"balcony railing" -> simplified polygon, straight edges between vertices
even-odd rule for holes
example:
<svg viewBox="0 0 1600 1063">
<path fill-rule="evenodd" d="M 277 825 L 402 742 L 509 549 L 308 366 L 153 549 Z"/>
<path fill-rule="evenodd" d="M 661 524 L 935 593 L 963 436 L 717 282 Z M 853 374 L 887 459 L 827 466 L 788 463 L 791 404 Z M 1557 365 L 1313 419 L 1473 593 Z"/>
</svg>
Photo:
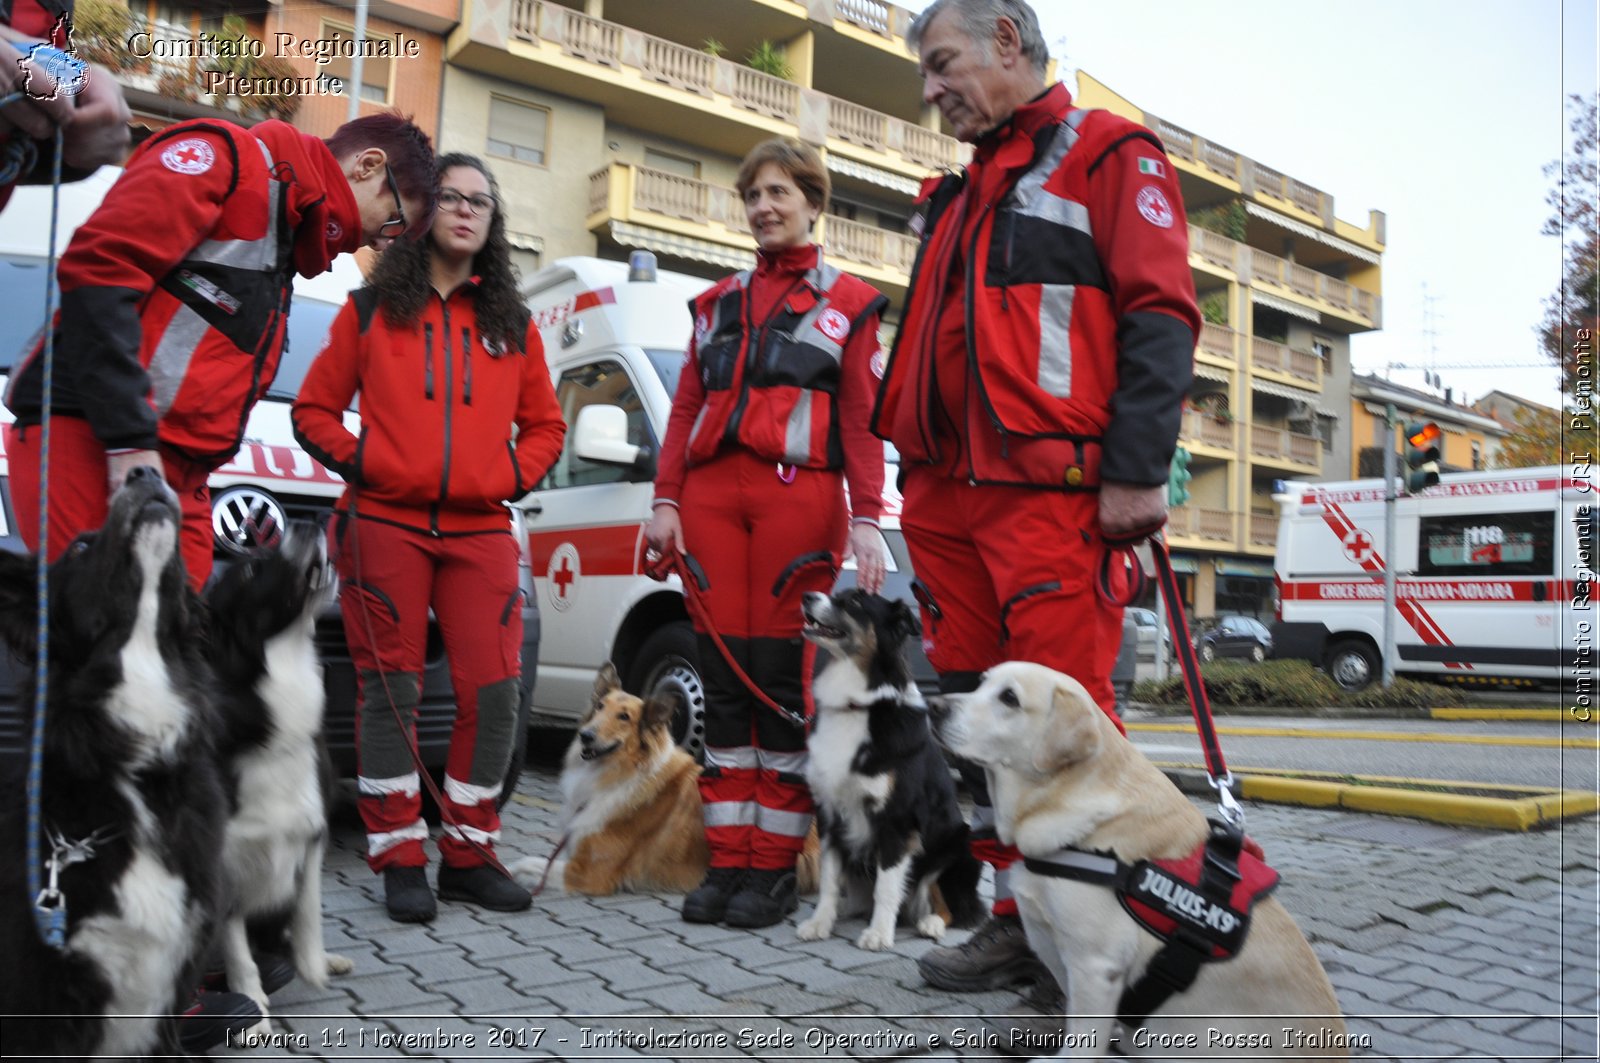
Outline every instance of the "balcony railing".
<svg viewBox="0 0 1600 1063">
<path fill-rule="evenodd" d="M 1188 506 L 1177 506 L 1168 511 L 1168 529 L 1172 535 L 1230 543 L 1235 541 L 1234 514 L 1226 510 L 1222 510 Z"/>
<path fill-rule="evenodd" d="M 1325 193 L 1221 146 L 1212 143 L 1186 129 L 1152 115 L 1145 115 L 1145 120 L 1160 137 L 1171 155 L 1207 168 L 1224 177 L 1246 184 L 1244 178 L 1248 176 L 1256 191 L 1281 201 L 1289 203 L 1321 219 L 1332 218 L 1332 198 Z"/>
<path fill-rule="evenodd" d="M 906 275 L 910 275 L 918 245 L 916 238 L 855 222 L 836 216 L 827 216 L 824 221 L 824 242 L 829 253 L 839 258 L 869 265 L 884 267 Z"/>
<path fill-rule="evenodd" d="M 1237 362 L 1237 332 L 1225 326 L 1208 322 L 1203 324 L 1198 345 L 1201 350 L 1216 357 L 1235 363 Z"/>
<path fill-rule="evenodd" d="M 1305 298 L 1322 300 L 1342 310 L 1351 311 L 1378 324 L 1380 304 L 1378 297 L 1354 287 L 1346 282 L 1255 248 L 1249 248 L 1250 263 L 1249 278 L 1252 283 L 1266 283 L 1287 289 Z"/>
<path fill-rule="evenodd" d="M 1255 546 L 1275 546 L 1279 524 L 1279 518 L 1273 514 L 1250 513 L 1249 518 L 1249 544 Z"/>
<path fill-rule="evenodd" d="M 1318 466 L 1321 460 L 1321 442 L 1317 437 L 1304 435 L 1265 425 L 1252 425 L 1250 431 L 1250 453 L 1254 457 L 1277 461 L 1287 461 L 1299 464 Z"/>
<path fill-rule="evenodd" d="M 513 0 L 510 18 L 511 36 L 517 40 L 555 44 L 567 55 L 617 71 L 636 62 L 630 56 L 637 54 L 637 69 L 646 79 L 711 100 L 723 95 L 739 108 L 793 125 L 800 124 L 803 90 L 796 84 L 681 44 L 632 30 L 544 0 Z M 956 164 L 962 156 L 956 139 L 916 124 L 827 94 L 804 90 L 808 113 L 820 110 L 824 135 L 883 154 L 898 152 L 905 161 L 918 168 L 933 170 Z M 880 33 L 887 32 L 894 11 L 875 0 L 843 0 L 840 11 L 845 20 Z M 624 44 L 636 36 L 640 42 L 637 52 Z"/>
<path fill-rule="evenodd" d="M 591 216 L 604 213 L 612 206 L 614 193 L 621 192 L 625 197 L 620 208 L 707 226 L 720 225 L 729 232 L 724 242 L 747 249 L 751 244 L 742 207 L 734 189 L 651 168 L 615 162 L 589 175 L 588 210 Z M 822 220 L 822 238 L 829 256 L 906 275 L 910 274 L 918 244 L 913 237 L 829 215 Z"/>
<path fill-rule="evenodd" d="M 1238 250 L 1241 245 L 1229 238 L 1195 225 L 1188 225 L 1191 250 L 1208 263 L 1231 272 L 1237 272 Z"/>
<path fill-rule="evenodd" d="M 1259 338 L 1252 338 L 1250 342 L 1252 368 L 1260 370 L 1266 370 L 1289 375 L 1313 385 L 1320 385 L 1322 367 L 1321 360 L 1314 353 L 1292 348 L 1284 344 Z"/>
<path fill-rule="evenodd" d="M 1234 426 L 1232 422 L 1225 422 L 1200 412 L 1191 410 L 1184 413 L 1181 420 L 1180 437 L 1185 440 L 1230 450 L 1234 448 Z"/>
</svg>

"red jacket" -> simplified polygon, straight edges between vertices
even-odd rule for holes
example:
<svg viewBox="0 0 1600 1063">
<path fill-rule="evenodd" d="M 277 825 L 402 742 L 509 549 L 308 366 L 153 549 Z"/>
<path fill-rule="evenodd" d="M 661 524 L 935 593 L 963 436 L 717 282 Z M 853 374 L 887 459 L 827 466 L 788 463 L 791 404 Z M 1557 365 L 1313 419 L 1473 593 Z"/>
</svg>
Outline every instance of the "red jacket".
<svg viewBox="0 0 1600 1063">
<path fill-rule="evenodd" d="M 161 444 L 204 466 L 222 465 L 237 451 L 249 412 L 276 375 L 284 341 L 294 272 L 310 277 L 325 271 L 338 254 L 356 250 L 362 241 L 359 211 L 348 181 L 323 143 L 279 121 L 266 121 L 249 130 L 220 120 L 199 119 L 173 125 L 141 145 L 93 215 L 77 229 L 59 264 L 61 308 L 57 323 L 53 411 L 84 418 L 107 449 L 155 449 Z M 12 378 L 5 402 L 22 424 L 36 422 L 41 406 L 41 338 Z"/>
<path fill-rule="evenodd" d="M 560 453 L 566 430 L 537 328 L 529 324 L 520 349 L 509 349 L 479 334 L 475 317 L 476 277 L 443 299 L 434 292 L 414 326 L 393 327 L 378 306 L 374 289 L 355 291 L 335 319 L 325 348 L 312 363 L 292 411 L 295 436 L 304 448 L 350 484 L 337 508 L 347 513 L 356 504 L 360 515 L 444 535 L 507 529 L 505 502 L 522 496 L 542 478 Z M 359 391 L 362 432 L 354 436 L 344 425 L 343 414 Z"/>
<path fill-rule="evenodd" d="M 924 192 L 925 229 L 902 323 L 873 412 L 873 430 L 896 445 L 905 464 L 928 463 L 944 473 L 978 482 L 1062 489 L 1095 489 L 1103 479 L 1138 484 L 1164 483 L 1174 448 L 1200 323 L 1188 261 L 1187 231 L 1176 171 L 1152 133 L 1114 113 L 1076 109 L 1059 83 L 1019 109 L 1008 122 L 982 139 L 966 172 L 929 183 Z"/>
<path fill-rule="evenodd" d="M 656 482 L 657 500 L 676 500 L 688 469 L 710 460 L 726 446 L 739 446 L 773 462 L 810 468 L 845 469 L 854 518 L 879 518 L 884 471 L 883 446 L 866 428 L 876 381 L 872 363 L 879 350 L 877 331 L 886 299 L 867 283 L 822 262 L 820 249 L 810 244 L 770 254 L 759 252 L 757 269 L 732 275 L 691 301 L 695 329 L 669 419 Z"/>
</svg>

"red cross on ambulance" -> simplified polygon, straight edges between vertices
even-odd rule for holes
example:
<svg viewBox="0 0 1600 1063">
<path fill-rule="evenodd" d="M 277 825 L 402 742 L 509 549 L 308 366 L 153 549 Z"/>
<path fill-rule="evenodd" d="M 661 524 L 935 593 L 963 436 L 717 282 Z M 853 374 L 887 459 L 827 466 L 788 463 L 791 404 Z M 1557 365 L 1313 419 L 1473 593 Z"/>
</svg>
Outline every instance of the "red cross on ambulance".
<svg viewBox="0 0 1600 1063">
<path fill-rule="evenodd" d="M 571 607 L 576 596 L 577 584 L 582 575 L 579 557 L 576 547 L 571 542 L 563 542 L 552 552 L 547 570 L 547 597 L 557 610 L 564 611 Z"/>
<path fill-rule="evenodd" d="M 1372 557 L 1374 550 L 1372 537 L 1365 530 L 1358 528 L 1351 528 L 1344 536 L 1342 540 L 1345 555 L 1352 561 L 1358 564 L 1364 564 Z"/>
</svg>

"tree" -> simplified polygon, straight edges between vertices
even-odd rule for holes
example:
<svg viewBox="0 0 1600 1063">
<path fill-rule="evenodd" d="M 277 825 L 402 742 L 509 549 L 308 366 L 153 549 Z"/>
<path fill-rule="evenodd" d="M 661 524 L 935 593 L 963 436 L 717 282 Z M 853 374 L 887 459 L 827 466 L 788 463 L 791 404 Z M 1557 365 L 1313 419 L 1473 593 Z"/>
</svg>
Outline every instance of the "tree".
<svg viewBox="0 0 1600 1063">
<path fill-rule="evenodd" d="M 1516 412 L 1516 430 L 1502 439 L 1492 463 L 1497 468 L 1522 468 L 1566 464 L 1569 459 L 1569 449 L 1564 445 L 1563 432 L 1567 418 L 1561 411 L 1553 409 L 1524 409 Z"/>
<path fill-rule="evenodd" d="M 1547 355 L 1561 368 L 1565 393 L 1570 396 L 1577 392 L 1580 360 L 1588 363 L 1583 382 L 1586 390 L 1595 387 L 1593 335 L 1600 315 L 1600 234 L 1597 230 L 1597 102 L 1575 93 L 1568 98 L 1572 143 L 1561 159 L 1545 165 L 1544 174 L 1556 180 L 1545 198 L 1554 211 L 1541 232 L 1562 238 L 1564 249 L 1564 269 L 1560 288 L 1545 301 L 1545 315 L 1537 330 Z M 1579 332 L 1589 329 L 1590 342 L 1579 345 Z"/>
</svg>

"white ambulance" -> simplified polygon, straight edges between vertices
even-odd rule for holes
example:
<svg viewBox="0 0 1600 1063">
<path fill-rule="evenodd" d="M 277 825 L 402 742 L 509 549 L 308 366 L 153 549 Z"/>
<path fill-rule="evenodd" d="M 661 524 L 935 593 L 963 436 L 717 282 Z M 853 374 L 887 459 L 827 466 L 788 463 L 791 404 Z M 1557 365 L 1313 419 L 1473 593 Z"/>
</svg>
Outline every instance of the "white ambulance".
<svg viewBox="0 0 1600 1063">
<path fill-rule="evenodd" d="M 661 583 L 641 574 L 639 562 L 644 529 L 649 519 L 656 462 L 692 328 L 687 302 L 713 282 L 657 269 L 649 253 L 635 253 L 633 265 L 594 258 L 563 258 L 524 281 L 523 293 L 540 331 L 569 433 L 560 458 L 534 491 L 519 503 L 528 532 L 529 552 L 542 624 L 534 718 L 568 725 L 587 703 L 596 672 L 607 659 L 615 663 L 628 688 L 675 699 L 683 707 L 673 725 L 679 742 L 697 754 L 702 744 L 703 698 L 695 640 L 677 579 Z M 884 526 L 890 569 L 884 593 L 911 601 L 909 563 L 898 527 L 899 502 L 893 466 L 887 469 Z M 919 678 L 931 684 L 934 674 L 918 654 Z M 853 586 L 853 572 L 842 578 Z"/>
<path fill-rule="evenodd" d="M 1275 656 L 1307 659 L 1320 666 L 1343 688 L 1358 689 L 1382 674 L 1384 570 L 1392 564 L 1397 575 L 1394 670 L 1463 682 L 1553 682 L 1593 670 L 1595 622 L 1590 600 L 1599 499 L 1586 467 L 1546 467 L 1443 475 L 1439 484 L 1396 502 L 1396 542 L 1385 542 L 1384 488 L 1380 479 L 1318 484 L 1289 481 L 1275 497 L 1281 513 L 1276 553 L 1278 621 L 1273 630 Z"/>
</svg>

